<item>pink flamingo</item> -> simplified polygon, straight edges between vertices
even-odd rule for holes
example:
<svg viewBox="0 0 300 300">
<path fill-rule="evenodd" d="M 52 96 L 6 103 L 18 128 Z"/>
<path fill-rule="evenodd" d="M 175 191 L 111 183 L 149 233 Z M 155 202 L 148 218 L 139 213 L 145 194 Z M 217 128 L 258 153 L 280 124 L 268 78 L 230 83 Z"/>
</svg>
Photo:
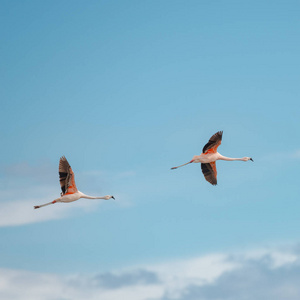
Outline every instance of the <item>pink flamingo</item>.
<svg viewBox="0 0 300 300">
<path fill-rule="evenodd" d="M 56 199 L 51 202 L 45 204 L 34 206 L 34 209 L 40 208 L 48 205 L 57 203 L 58 202 L 62 202 L 66 203 L 75 201 L 81 199 L 79 198 L 94 199 L 105 199 L 103 200 L 115 199 L 114 197 L 109 195 L 101 197 L 95 197 L 89 196 L 84 194 L 78 190 L 75 183 L 75 179 L 73 171 L 66 158 L 64 156 L 60 158 L 59 167 L 59 178 L 62 192 L 61 193 L 61 197 L 60 197 Z"/>
<path fill-rule="evenodd" d="M 201 163 L 201 168 L 203 173 L 206 180 L 213 185 L 217 185 L 217 175 L 216 162 L 217 160 L 234 161 L 249 161 L 249 160 L 253 161 L 252 157 L 235 158 L 231 158 L 223 156 L 216 151 L 221 144 L 223 131 L 219 131 L 212 136 L 204 147 L 201 155 L 195 155 L 191 161 L 182 165 L 175 167 L 170 169 L 176 169 L 185 165 L 192 163 Z"/>
</svg>

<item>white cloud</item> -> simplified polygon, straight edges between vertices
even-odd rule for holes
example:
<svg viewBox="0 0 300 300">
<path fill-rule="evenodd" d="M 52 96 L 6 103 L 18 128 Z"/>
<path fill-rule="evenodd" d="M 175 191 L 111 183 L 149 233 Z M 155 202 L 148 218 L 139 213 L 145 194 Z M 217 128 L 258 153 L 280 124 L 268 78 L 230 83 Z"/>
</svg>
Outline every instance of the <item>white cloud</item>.
<svg viewBox="0 0 300 300">
<path fill-rule="evenodd" d="M 169 293 L 175 297 L 179 292 L 187 286 L 191 284 L 198 284 L 203 285 L 212 282 L 219 276 L 224 272 L 234 269 L 239 266 L 235 262 L 231 262 L 227 261 L 227 255 L 223 254 L 213 254 L 209 255 L 185 260 L 162 264 L 149 269 L 159 273 L 160 277 L 164 278 L 165 285 L 164 287 Z"/>
<path fill-rule="evenodd" d="M 30 299 L 51 300 L 80 299 L 103 300 L 117 300 L 121 299 L 140 300 L 223 300 L 261 300 L 266 299 L 279 300 L 298 300 L 300 296 L 300 251 L 296 247 L 288 249 L 263 249 L 241 253 L 214 254 L 178 261 L 167 262 L 151 266 L 143 265 L 121 270 L 95 274 L 85 274 L 61 275 L 14 270 L 0 269 L 0 298 L 9 300 L 16 299 L 25 300 Z"/>
<path fill-rule="evenodd" d="M 90 211 L 96 208 L 96 202 L 90 201 L 79 201 L 75 203 L 70 204 L 66 203 L 58 203 L 54 205 L 36 210 L 34 209 L 34 205 L 41 204 L 52 201 L 54 199 L 39 198 L 39 200 L 21 200 L 9 202 L 0 202 L 0 227 L 15 226 L 46 221 L 51 220 L 63 218 L 77 213 L 81 210 L 85 211 Z"/>
</svg>

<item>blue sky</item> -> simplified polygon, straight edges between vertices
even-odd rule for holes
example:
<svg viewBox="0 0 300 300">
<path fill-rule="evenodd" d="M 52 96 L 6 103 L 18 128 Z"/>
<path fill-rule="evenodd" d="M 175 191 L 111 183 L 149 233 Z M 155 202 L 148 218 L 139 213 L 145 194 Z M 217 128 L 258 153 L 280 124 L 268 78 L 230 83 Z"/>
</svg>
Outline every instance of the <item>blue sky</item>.
<svg viewBox="0 0 300 300">
<path fill-rule="evenodd" d="M 223 288 L 227 281 L 220 275 L 229 270 L 236 272 L 236 261 L 222 267 L 234 253 L 242 253 L 243 269 L 248 270 L 250 256 L 255 256 L 257 272 L 268 269 L 266 283 L 274 276 L 272 264 L 279 268 L 289 266 L 299 276 L 299 193 L 298 166 L 300 162 L 299 119 L 299 18 L 300 6 L 298 1 L 44 1 L 0 1 L 1 79 L 0 93 L 2 101 L 1 117 L 0 226 L 0 282 L 7 280 L 8 271 L 21 277 L 31 273 L 58 278 L 80 274 L 99 274 L 96 280 L 113 272 L 120 284 L 115 290 L 116 294 L 107 294 L 102 284 L 101 299 L 120 299 L 118 292 L 129 297 L 126 290 L 116 289 L 144 277 L 153 285 L 162 284 L 150 299 L 215 299 L 211 293 L 207 293 L 194 282 L 188 282 L 181 291 L 166 292 L 170 282 L 161 274 L 161 266 L 170 271 L 177 264 L 219 253 L 222 258 L 215 263 L 220 267 L 208 281 L 213 280 Z M 199 164 L 193 164 L 172 172 L 171 167 L 188 161 L 196 154 L 200 154 L 203 146 L 213 134 L 220 130 L 224 131 L 220 154 L 233 157 L 252 156 L 255 162 L 217 162 L 218 184 L 215 188 L 205 181 Z M 83 199 L 71 204 L 58 204 L 34 211 L 33 205 L 51 201 L 59 196 L 58 161 L 63 154 L 67 157 L 75 173 L 77 186 L 84 193 L 94 195 L 113 194 L 117 200 L 97 202 Z M 38 299 L 47 299 L 52 281 L 45 278 L 44 291 Z M 72 299 L 87 297 L 87 290 L 72 291 Z M 15 296 L 0 288 L 0 294 L 10 300 Z M 136 299 L 146 299 L 145 292 L 135 294 Z M 20 284 L 12 274 L 10 285 Z M 266 264 L 264 259 L 266 255 L 272 259 Z M 300 289 L 294 293 L 299 299 Z"/>
</svg>

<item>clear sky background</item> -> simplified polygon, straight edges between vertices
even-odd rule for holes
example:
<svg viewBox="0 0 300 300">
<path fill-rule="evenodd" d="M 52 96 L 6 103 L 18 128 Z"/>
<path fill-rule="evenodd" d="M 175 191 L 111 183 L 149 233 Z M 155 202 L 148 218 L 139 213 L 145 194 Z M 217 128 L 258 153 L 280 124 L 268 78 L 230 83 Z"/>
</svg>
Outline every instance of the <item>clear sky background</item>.
<svg viewBox="0 0 300 300">
<path fill-rule="evenodd" d="M 299 25 L 300 1 L 8 1 L 0 0 L 1 145 L 0 178 L 0 295 L 6 299 L 99 299 L 103 300 L 128 299 L 134 300 L 209 299 L 299 299 L 300 261 L 299 177 L 300 151 L 299 126 L 299 77 L 300 60 Z M 255 162 L 217 162 L 218 186 L 211 186 L 204 178 L 198 163 L 171 172 L 171 167 L 184 163 L 199 154 L 210 137 L 219 130 L 224 131 L 220 154 L 233 157 L 252 156 Z M 34 211 L 33 205 L 49 202 L 59 196 L 58 163 L 62 155 L 66 156 L 73 169 L 78 189 L 89 195 L 115 195 L 116 201 L 94 201 L 82 199 L 70 204 L 58 204 Z M 238 280 L 242 282 L 233 289 L 232 284 Z"/>
</svg>

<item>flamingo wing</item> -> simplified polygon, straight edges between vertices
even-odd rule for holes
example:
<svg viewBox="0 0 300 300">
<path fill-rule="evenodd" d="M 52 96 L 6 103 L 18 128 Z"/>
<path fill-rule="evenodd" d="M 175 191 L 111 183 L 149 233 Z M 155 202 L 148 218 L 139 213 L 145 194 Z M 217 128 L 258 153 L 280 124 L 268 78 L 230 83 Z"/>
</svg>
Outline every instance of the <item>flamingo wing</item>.
<svg viewBox="0 0 300 300">
<path fill-rule="evenodd" d="M 207 181 L 213 185 L 217 185 L 217 176 L 216 163 L 214 162 L 210 162 L 212 163 L 201 163 L 201 168 L 204 176 Z"/>
<path fill-rule="evenodd" d="M 64 156 L 60 158 L 59 167 L 59 177 L 62 193 L 62 195 L 68 194 L 72 194 L 78 191 L 75 182 L 75 178 L 74 173 L 65 156 Z"/>
<path fill-rule="evenodd" d="M 221 144 L 223 131 L 220 131 L 216 133 L 209 139 L 208 143 L 203 147 L 203 148 L 202 152 L 205 153 L 209 152 L 216 153 L 217 151 L 218 146 Z"/>
</svg>

